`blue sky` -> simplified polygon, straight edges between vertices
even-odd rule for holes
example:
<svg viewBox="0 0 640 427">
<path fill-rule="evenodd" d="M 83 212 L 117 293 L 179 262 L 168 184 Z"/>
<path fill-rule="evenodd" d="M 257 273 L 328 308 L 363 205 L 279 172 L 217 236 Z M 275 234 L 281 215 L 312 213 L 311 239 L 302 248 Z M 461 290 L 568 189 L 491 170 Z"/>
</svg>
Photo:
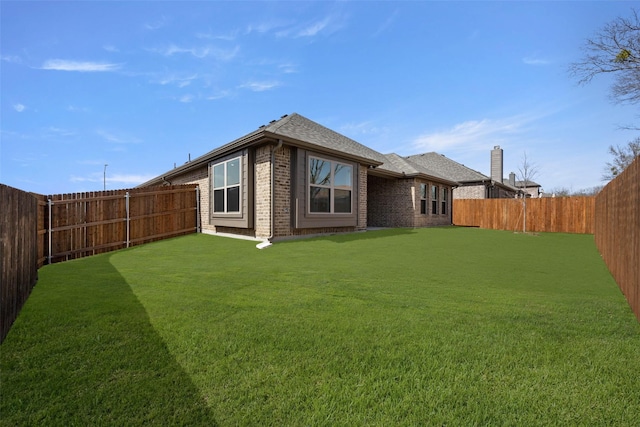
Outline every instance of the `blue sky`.
<svg viewBox="0 0 640 427">
<path fill-rule="evenodd" d="M 610 77 L 602 77 L 581 88 L 568 74 L 567 65 L 580 57 L 584 40 L 617 16 L 627 16 L 637 3 L 623 2 L 190 2 L 1 1 L 0 5 L 1 137 L 0 183 L 43 194 L 102 190 L 105 163 L 107 189 L 129 188 L 243 135 L 283 115 L 296 112 L 384 153 L 412 154 L 435 151 L 488 175 L 490 151 L 496 144 L 504 148 L 504 175 L 520 167 L 524 152 L 539 172 L 535 179 L 547 190 L 563 187 L 575 190 L 600 185 L 609 144 L 625 144 L 639 135 L 619 127 L 637 122 L 637 107 L 610 103 L 609 93 Z"/>
</svg>

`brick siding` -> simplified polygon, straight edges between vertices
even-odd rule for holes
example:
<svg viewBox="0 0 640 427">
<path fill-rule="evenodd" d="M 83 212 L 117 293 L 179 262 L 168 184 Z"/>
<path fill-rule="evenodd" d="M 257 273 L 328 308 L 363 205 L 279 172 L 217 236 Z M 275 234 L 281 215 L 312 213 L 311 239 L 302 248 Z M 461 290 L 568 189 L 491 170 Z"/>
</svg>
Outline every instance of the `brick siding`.
<svg viewBox="0 0 640 427">
<path fill-rule="evenodd" d="M 426 184 L 430 187 L 436 184 L 440 189 L 442 185 L 419 179 L 389 179 L 373 176 L 368 176 L 368 225 L 372 227 L 419 227 L 451 225 L 451 202 L 449 198 L 446 214 L 431 213 L 431 194 L 429 189 L 427 203 L 427 214 L 421 214 L 420 184 Z M 437 201 L 438 213 L 441 208 L 440 200 Z M 448 190 L 451 195 L 451 188 L 447 186 Z"/>
</svg>

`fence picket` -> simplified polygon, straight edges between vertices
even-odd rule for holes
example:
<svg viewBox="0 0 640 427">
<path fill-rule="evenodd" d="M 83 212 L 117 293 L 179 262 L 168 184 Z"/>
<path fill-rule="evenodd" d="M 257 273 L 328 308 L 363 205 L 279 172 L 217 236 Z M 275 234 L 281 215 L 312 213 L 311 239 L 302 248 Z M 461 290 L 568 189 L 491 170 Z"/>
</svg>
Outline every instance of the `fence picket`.
<svg viewBox="0 0 640 427">
<path fill-rule="evenodd" d="M 559 232 L 589 234 L 594 234 L 595 197 L 559 197 L 557 198 L 526 199 L 526 230 L 533 232 Z M 454 199 L 453 204 L 453 221 L 455 225 L 514 231 L 523 231 L 524 208 L 522 199 Z"/>
</svg>

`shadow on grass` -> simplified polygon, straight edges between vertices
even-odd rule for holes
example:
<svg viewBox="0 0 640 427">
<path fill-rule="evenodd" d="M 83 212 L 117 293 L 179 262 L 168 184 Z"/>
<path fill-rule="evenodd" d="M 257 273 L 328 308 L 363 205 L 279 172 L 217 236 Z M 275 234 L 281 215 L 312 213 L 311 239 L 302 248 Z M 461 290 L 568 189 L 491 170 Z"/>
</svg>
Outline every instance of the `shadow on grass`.
<svg viewBox="0 0 640 427">
<path fill-rule="evenodd" d="M 195 385 L 170 353 L 166 345 L 154 329 L 144 308 L 120 274 L 110 263 L 108 255 L 99 255 L 77 263 L 73 261 L 44 267 L 40 272 L 40 280 L 3 344 L 0 359 L 1 365 L 2 395 L 0 408 L 2 425 L 40 425 L 45 424 L 68 425 L 213 425 L 217 423 Z"/>
<path fill-rule="evenodd" d="M 376 229 L 370 229 L 366 231 L 356 232 L 351 232 L 339 233 L 330 235 L 313 237 L 307 238 L 310 240 L 316 240 L 314 239 L 329 241 L 336 243 L 343 243 L 362 240 L 368 240 L 413 234 L 416 232 L 414 228 L 380 228 Z M 278 244 L 295 243 L 299 239 L 293 239 L 289 240 L 285 240 L 277 242 Z"/>
</svg>

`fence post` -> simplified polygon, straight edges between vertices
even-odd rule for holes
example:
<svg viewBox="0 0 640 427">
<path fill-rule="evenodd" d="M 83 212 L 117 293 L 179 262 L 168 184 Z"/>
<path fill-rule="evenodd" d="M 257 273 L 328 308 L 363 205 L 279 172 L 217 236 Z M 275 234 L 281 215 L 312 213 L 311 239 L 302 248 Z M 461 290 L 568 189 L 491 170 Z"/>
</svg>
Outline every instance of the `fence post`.
<svg viewBox="0 0 640 427">
<path fill-rule="evenodd" d="M 126 247 L 128 248 L 130 245 L 130 202 L 129 204 L 130 197 L 130 193 L 127 191 L 125 194 L 126 216 Z"/>
<path fill-rule="evenodd" d="M 53 203 L 50 197 L 47 199 L 48 211 L 48 244 L 47 263 L 51 265 L 52 257 L 51 255 L 52 251 L 52 207 Z"/>
</svg>

